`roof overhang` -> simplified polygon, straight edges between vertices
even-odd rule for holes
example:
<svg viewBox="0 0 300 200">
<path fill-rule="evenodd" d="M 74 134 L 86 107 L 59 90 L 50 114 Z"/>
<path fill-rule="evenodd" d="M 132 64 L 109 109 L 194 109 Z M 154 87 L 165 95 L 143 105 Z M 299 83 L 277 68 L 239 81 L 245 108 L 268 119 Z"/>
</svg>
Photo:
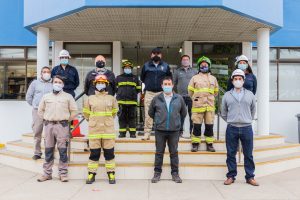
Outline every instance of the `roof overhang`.
<svg viewBox="0 0 300 200">
<path fill-rule="evenodd" d="M 151 44 L 164 45 L 176 45 L 186 40 L 217 41 L 256 41 L 256 30 L 260 28 L 269 28 L 273 32 L 282 27 L 283 15 L 283 9 L 282 0 L 263 0 L 265 1 L 254 0 L 250 1 L 246 0 L 192 0 L 188 1 L 168 0 L 159 3 L 147 0 L 142 1 L 136 0 L 59 0 L 47 0 L 43 1 L 35 0 L 25 0 L 25 11 L 24 24 L 30 30 L 35 32 L 38 27 L 46 27 L 50 28 L 50 40 L 77 41 L 121 41 L 124 43 L 132 44 L 138 42 L 143 45 Z"/>
</svg>

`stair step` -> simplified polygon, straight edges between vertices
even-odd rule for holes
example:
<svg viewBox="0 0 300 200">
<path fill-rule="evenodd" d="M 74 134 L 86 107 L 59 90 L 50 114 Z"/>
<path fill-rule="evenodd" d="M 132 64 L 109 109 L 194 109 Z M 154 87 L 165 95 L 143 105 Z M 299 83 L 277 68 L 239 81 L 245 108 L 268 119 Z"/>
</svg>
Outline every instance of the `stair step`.
<svg viewBox="0 0 300 200">
<path fill-rule="evenodd" d="M 203 162 L 226 162 L 226 151 L 209 152 L 205 151 L 193 152 L 189 151 L 179 151 L 179 159 L 184 162 L 190 162 L 194 163 Z M 277 145 L 270 145 L 263 147 L 256 147 L 254 150 L 254 158 L 265 158 L 271 155 L 281 155 L 288 154 L 300 151 L 300 144 L 292 144 L 284 143 Z M 127 161 L 142 162 L 152 162 L 154 159 L 155 152 L 152 148 L 152 150 L 129 150 L 123 151 L 117 150 L 115 151 L 116 157 L 117 162 Z M 29 154 L 33 154 L 33 144 L 24 142 L 20 141 L 7 142 L 7 150 L 23 153 Z M 71 161 L 87 161 L 89 157 L 89 152 L 78 149 L 71 149 Z M 167 148 L 165 157 L 167 158 L 169 155 Z M 58 152 L 56 150 L 55 157 L 59 158 Z M 169 163 L 169 159 L 165 159 L 165 163 Z M 42 148 L 44 152 L 44 148 L 42 147 Z"/>
<path fill-rule="evenodd" d="M 116 141 L 117 146 L 116 144 L 115 150 L 123 151 L 130 150 L 134 151 L 137 150 L 151 150 L 155 149 L 155 141 L 153 136 L 152 135 L 151 140 L 146 141 L 142 141 L 141 138 L 132 139 L 130 138 L 121 139 L 117 138 Z M 284 143 L 284 137 L 279 135 L 270 135 L 268 136 L 255 136 L 254 141 L 254 145 L 255 147 L 259 147 L 267 145 L 275 145 Z M 87 148 L 87 139 L 85 138 L 72 138 L 71 143 L 71 147 L 75 149 L 79 149 L 83 150 L 83 149 Z M 188 139 L 180 138 L 178 149 L 180 151 L 189 151 L 191 147 L 190 144 L 190 139 Z M 215 141 L 215 142 L 214 146 L 217 151 L 225 151 L 226 149 L 224 144 L 224 140 L 218 140 L 220 141 Z M 29 143 L 33 143 L 33 135 L 31 134 L 24 134 L 22 137 L 22 141 Z M 206 147 L 204 144 L 200 146 L 200 150 L 204 151 Z"/>
<path fill-rule="evenodd" d="M 180 174 L 183 179 L 212 180 L 223 180 L 227 171 L 226 165 L 224 162 L 218 163 L 188 163 L 180 162 Z M 256 176 L 259 177 L 271 174 L 298 167 L 300 167 L 300 152 L 289 154 L 290 155 L 273 156 L 266 159 L 255 159 L 256 163 Z M 2 164 L 27 170 L 38 173 L 42 173 L 42 166 L 43 160 L 34 161 L 31 159 L 31 155 L 14 152 L 6 150 L 0 150 L 0 160 Z M 153 174 L 153 163 L 151 162 L 138 163 L 132 162 L 131 163 L 125 162 L 117 162 L 116 175 L 118 179 L 150 179 Z M 71 162 L 69 165 L 69 179 L 85 179 L 87 174 L 87 162 Z M 170 179 L 170 168 L 169 164 L 164 164 L 162 178 L 165 179 Z M 106 178 L 105 170 L 103 165 L 103 161 L 100 161 L 100 167 L 96 178 Z M 243 165 L 238 164 L 238 179 L 243 180 L 244 172 Z M 53 176 L 57 176 L 57 168 L 55 164 Z"/>
</svg>

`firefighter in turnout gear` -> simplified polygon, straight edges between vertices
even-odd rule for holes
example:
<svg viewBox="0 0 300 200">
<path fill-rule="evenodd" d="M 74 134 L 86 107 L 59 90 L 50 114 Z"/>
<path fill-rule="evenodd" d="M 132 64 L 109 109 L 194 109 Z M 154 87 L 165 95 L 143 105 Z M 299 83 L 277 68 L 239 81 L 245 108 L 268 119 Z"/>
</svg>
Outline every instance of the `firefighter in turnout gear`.
<svg viewBox="0 0 300 200">
<path fill-rule="evenodd" d="M 215 97 L 218 93 L 218 83 L 216 77 L 212 76 L 210 73 L 211 62 L 209 58 L 204 56 L 199 58 L 197 62 L 198 70 L 198 74 L 192 77 L 188 87 L 188 91 L 189 95 L 192 99 L 193 103 L 192 104 L 192 118 L 194 129 L 193 127 L 193 132 L 191 137 L 192 147 L 191 152 L 197 152 L 199 148 L 199 144 L 201 143 L 201 127 L 204 120 L 205 125 L 205 129 L 204 133 L 207 150 L 211 152 L 215 152 L 213 145 L 214 140 L 213 127 L 215 111 Z"/>
<path fill-rule="evenodd" d="M 101 149 L 103 149 L 105 161 L 105 165 L 108 176 L 109 182 L 111 184 L 115 184 L 115 157 L 114 152 L 115 140 L 114 117 L 116 116 L 118 109 L 118 105 L 116 99 L 112 96 L 107 93 L 106 88 L 109 83 L 105 75 L 99 75 L 95 77 L 94 85 L 95 84 L 96 91 L 95 95 L 89 96 L 84 105 L 83 113 L 88 122 L 89 126 L 89 132 L 88 136 L 90 149 L 90 155 L 88 165 L 88 179 L 86 180 L 86 184 L 92 184 L 95 180 L 95 176 L 98 168 Z"/>
<path fill-rule="evenodd" d="M 136 116 L 137 100 L 137 96 L 141 89 L 141 85 L 138 77 L 132 74 L 133 64 L 129 61 L 125 61 L 121 64 L 124 70 L 124 73 L 120 75 L 116 78 L 117 95 L 116 97 L 118 101 L 119 107 L 118 118 L 119 116 L 119 138 L 123 138 L 126 137 L 126 133 L 129 128 L 130 138 L 136 138 Z"/>
</svg>

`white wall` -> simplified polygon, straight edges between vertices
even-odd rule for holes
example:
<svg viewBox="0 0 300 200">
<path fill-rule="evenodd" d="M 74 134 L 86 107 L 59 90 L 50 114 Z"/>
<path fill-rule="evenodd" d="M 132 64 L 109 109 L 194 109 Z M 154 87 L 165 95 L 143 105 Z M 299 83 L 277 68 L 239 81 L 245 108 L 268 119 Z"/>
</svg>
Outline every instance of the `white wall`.
<svg viewBox="0 0 300 200">
<path fill-rule="evenodd" d="M 286 136 L 286 140 L 287 142 L 291 142 L 298 143 L 298 125 L 297 118 L 295 117 L 299 112 L 300 114 L 300 102 L 270 102 L 270 131 L 271 133 L 275 133 Z"/>
<path fill-rule="evenodd" d="M 31 113 L 32 109 L 31 108 L 27 103 L 26 101 L 0 101 L 0 143 L 3 143 L 9 141 L 21 139 L 21 135 L 25 133 L 29 133 L 32 132 L 31 125 L 32 121 L 31 118 Z"/>
</svg>

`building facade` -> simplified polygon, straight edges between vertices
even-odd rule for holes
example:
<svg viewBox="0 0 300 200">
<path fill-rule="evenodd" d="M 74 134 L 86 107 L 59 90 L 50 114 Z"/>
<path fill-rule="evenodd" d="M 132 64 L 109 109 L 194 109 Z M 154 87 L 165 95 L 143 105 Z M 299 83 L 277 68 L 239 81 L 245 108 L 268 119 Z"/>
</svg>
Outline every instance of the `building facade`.
<svg viewBox="0 0 300 200">
<path fill-rule="evenodd" d="M 88 0 L 48 0 L 44 1 L 32 0 L 13 0 L 0 2 L 0 24 L 2 28 L 0 35 L 0 125 L 1 129 L 0 142 L 19 138 L 22 133 L 31 131 L 31 109 L 24 100 L 26 91 L 31 81 L 38 76 L 42 66 L 54 66 L 58 64 L 58 52 L 63 49 L 70 51 L 72 57 L 71 62 L 79 71 L 81 83 L 76 93 L 81 93 L 83 89 L 83 81 L 88 71 L 94 68 L 94 59 L 99 53 L 107 57 L 107 65 L 117 74 L 121 73 L 121 59 L 131 59 L 136 67 L 134 73 L 139 75 L 143 63 L 149 60 L 151 49 L 155 47 L 161 47 L 163 52 L 163 59 L 169 63 L 174 71 L 180 63 L 180 56 L 185 53 L 192 58 L 194 67 L 198 57 L 204 55 L 210 57 L 213 62 L 212 71 L 217 77 L 222 88 L 226 90 L 226 85 L 229 75 L 234 68 L 235 58 L 242 53 L 249 57 L 258 80 L 257 102 L 258 106 L 257 125 L 257 134 L 264 134 L 275 133 L 287 136 L 288 141 L 294 142 L 298 141 L 296 113 L 300 113 L 300 19 L 297 15 L 297 11 L 300 6 L 300 2 L 293 0 L 238 1 L 230 0 L 192 0 L 187 2 L 176 0 L 156 3 L 148 0 L 140 1 L 126 0 L 104 1 Z"/>
</svg>

